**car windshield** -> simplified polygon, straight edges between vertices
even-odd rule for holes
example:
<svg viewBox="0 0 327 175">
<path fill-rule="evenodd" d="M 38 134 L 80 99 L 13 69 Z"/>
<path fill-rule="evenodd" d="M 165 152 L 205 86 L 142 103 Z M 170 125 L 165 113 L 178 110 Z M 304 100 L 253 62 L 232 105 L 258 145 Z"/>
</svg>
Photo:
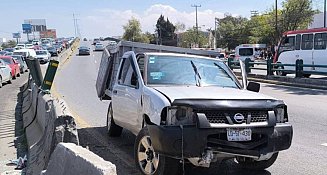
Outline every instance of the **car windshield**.
<svg viewBox="0 0 327 175">
<path fill-rule="evenodd" d="M 225 64 L 222 61 L 203 58 L 190 57 L 176 56 L 151 55 L 148 60 L 147 73 L 147 83 L 150 85 L 156 84 L 161 85 L 186 85 L 209 86 L 213 86 L 228 87 L 239 88 L 237 81 Z"/>
<path fill-rule="evenodd" d="M 240 48 L 239 51 L 239 55 L 242 56 L 249 56 L 253 55 L 253 48 Z"/>
<path fill-rule="evenodd" d="M 78 49 L 83 50 L 85 49 L 88 50 L 88 47 L 83 46 Z"/>
<path fill-rule="evenodd" d="M 12 59 L 6 58 L 0 58 L 7 64 L 13 64 L 13 63 Z"/>
<path fill-rule="evenodd" d="M 39 55 L 46 55 L 48 53 L 45 51 L 36 51 L 36 54 Z"/>
</svg>

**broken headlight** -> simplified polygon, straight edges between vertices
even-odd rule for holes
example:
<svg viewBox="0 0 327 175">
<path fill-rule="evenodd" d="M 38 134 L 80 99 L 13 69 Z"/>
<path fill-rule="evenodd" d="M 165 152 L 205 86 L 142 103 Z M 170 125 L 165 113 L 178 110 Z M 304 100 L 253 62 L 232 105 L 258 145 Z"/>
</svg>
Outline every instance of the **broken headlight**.
<svg viewBox="0 0 327 175">
<path fill-rule="evenodd" d="M 167 124 L 170 125 L 191 125 L 195 124 L 195 120 L 196 114 L 194 113 L 192 108 L 184 107 L 172 107 L 167 109 Z"/>
<path fill-rule="evenodd" d="M 287 109 L 286 105 L 284 106 L 280 106 L 276 108 L 275 109 L 276 122 L 279 123 L 289 122 L 288 121 Z"/>
</svg>

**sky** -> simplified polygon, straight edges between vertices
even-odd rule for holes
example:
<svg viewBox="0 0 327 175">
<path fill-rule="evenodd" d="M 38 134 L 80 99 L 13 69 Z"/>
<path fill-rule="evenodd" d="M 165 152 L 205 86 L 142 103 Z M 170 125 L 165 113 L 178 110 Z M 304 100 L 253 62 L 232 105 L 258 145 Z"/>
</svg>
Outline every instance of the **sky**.
<svg viewBox="0 0 327 175">
<path fill-rule="evenodd" d="M 46 19 L 47 29 L 56 29 L 58 37 L 65 37 L 74 36 L 74 30 L 73 13 L 75 14 L 80 32 L 82 37 L 91 38 L 113 36 L 121 36 L 123 33 L 123 26 L 133 17 L 139 20 L 141 24 L 142 31 L 147 32 L 154 33 L 156 22 L 160 15 L 162 14 L 172 22 L 175 23 L 179 22 L 184 23 L 187 29 L 195 25 L 195 8 L 191 5 L 202 5 L 198 9 L 198 23 L 201 30 L 214 29 L 214 17 L 223 18 L 226 12 L 235 16 L 241 16 L 250 18 L 251 10 L 256 10 L 260 13 L 263 13 L 274 6 L 275 0 L 182 0 L 138 0 L 78 0 L 1 0 L 0 13 L 1 18 L 0 27 L 0 38 L 12 39 L 12 32 L 22 32 L 22 24 L 25 19 Z M 314 0 L 314 8 L 321 8 L 324 0 Z M 282 0 L 278 0 L 278 7 L 280 7 Z"/>
</svg>

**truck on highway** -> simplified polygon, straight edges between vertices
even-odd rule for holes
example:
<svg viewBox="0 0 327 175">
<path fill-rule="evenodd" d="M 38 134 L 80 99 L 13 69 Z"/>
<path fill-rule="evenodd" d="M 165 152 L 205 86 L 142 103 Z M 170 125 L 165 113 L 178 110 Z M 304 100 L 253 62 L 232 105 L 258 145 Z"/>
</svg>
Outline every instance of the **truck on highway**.
<svg viewBox="0 0 327 175">
<path fill-rule="evenodd" d="M 103 51 L 96 84 L 97 94 L 101 100 L 111 100 L 107 114 L 107 128 L 109 136 L 114 137 L 120 136 L 124 128 L 136 135 L 134 150 L 135 164 L 142 174 L 176 174 L 180 166 L 184 167 L 185 163 L 190 163 L 196 166 L 209 167 L 211 163 L 220 162 L 226 159 L 235 159 L 238 164 L 246 169 L 261 170 L 268 168 L 275 162 L 280 151 L 288 149 L 291 145 L 293 132 L 287 111 L 287 106 L 283 101 L 259 93 L 260 84 L 253 82 L 248 82 L 244 69 L 244 63 L 240 61 L 242 72 L 242 80 L 240 81 L 223 61 L 216 58 L 219 53 L 214 51 L 208 51 L 121 41 L 114 48 L 108 47 Z"/>
</svg>

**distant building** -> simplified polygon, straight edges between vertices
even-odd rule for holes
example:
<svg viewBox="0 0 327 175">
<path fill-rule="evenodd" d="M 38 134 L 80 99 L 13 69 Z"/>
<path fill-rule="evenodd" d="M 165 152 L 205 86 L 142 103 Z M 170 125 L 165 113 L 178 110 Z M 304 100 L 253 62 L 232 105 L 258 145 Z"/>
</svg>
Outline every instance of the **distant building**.
<svg viewBox="0 0 327 175">
<path fill-rule="evenodd" d="M 32 33 L 28 35 L 31 36 L 28 38 L 38 39 L 42 37 L 40 37 L 41 33 L 42 32 L 47 31 L 46 20 L 44 19 L 25 19 L 24 22 L 24 24 L 31 24 L 32 28 Z"/>
<path fill-rule="evenodd" d="M 320 14 L 316 14 L 314 15 L 312 23 L 310 24 L 308 28 L 310 29 L 317 28 L 323 28 L 324 26 L 324 13 L 318 13 Z M 326 19 L 326 24 L 327 22 L 327 18 Z M 327 17 L 327 15 L 325 16 Z"/>
</svg>

